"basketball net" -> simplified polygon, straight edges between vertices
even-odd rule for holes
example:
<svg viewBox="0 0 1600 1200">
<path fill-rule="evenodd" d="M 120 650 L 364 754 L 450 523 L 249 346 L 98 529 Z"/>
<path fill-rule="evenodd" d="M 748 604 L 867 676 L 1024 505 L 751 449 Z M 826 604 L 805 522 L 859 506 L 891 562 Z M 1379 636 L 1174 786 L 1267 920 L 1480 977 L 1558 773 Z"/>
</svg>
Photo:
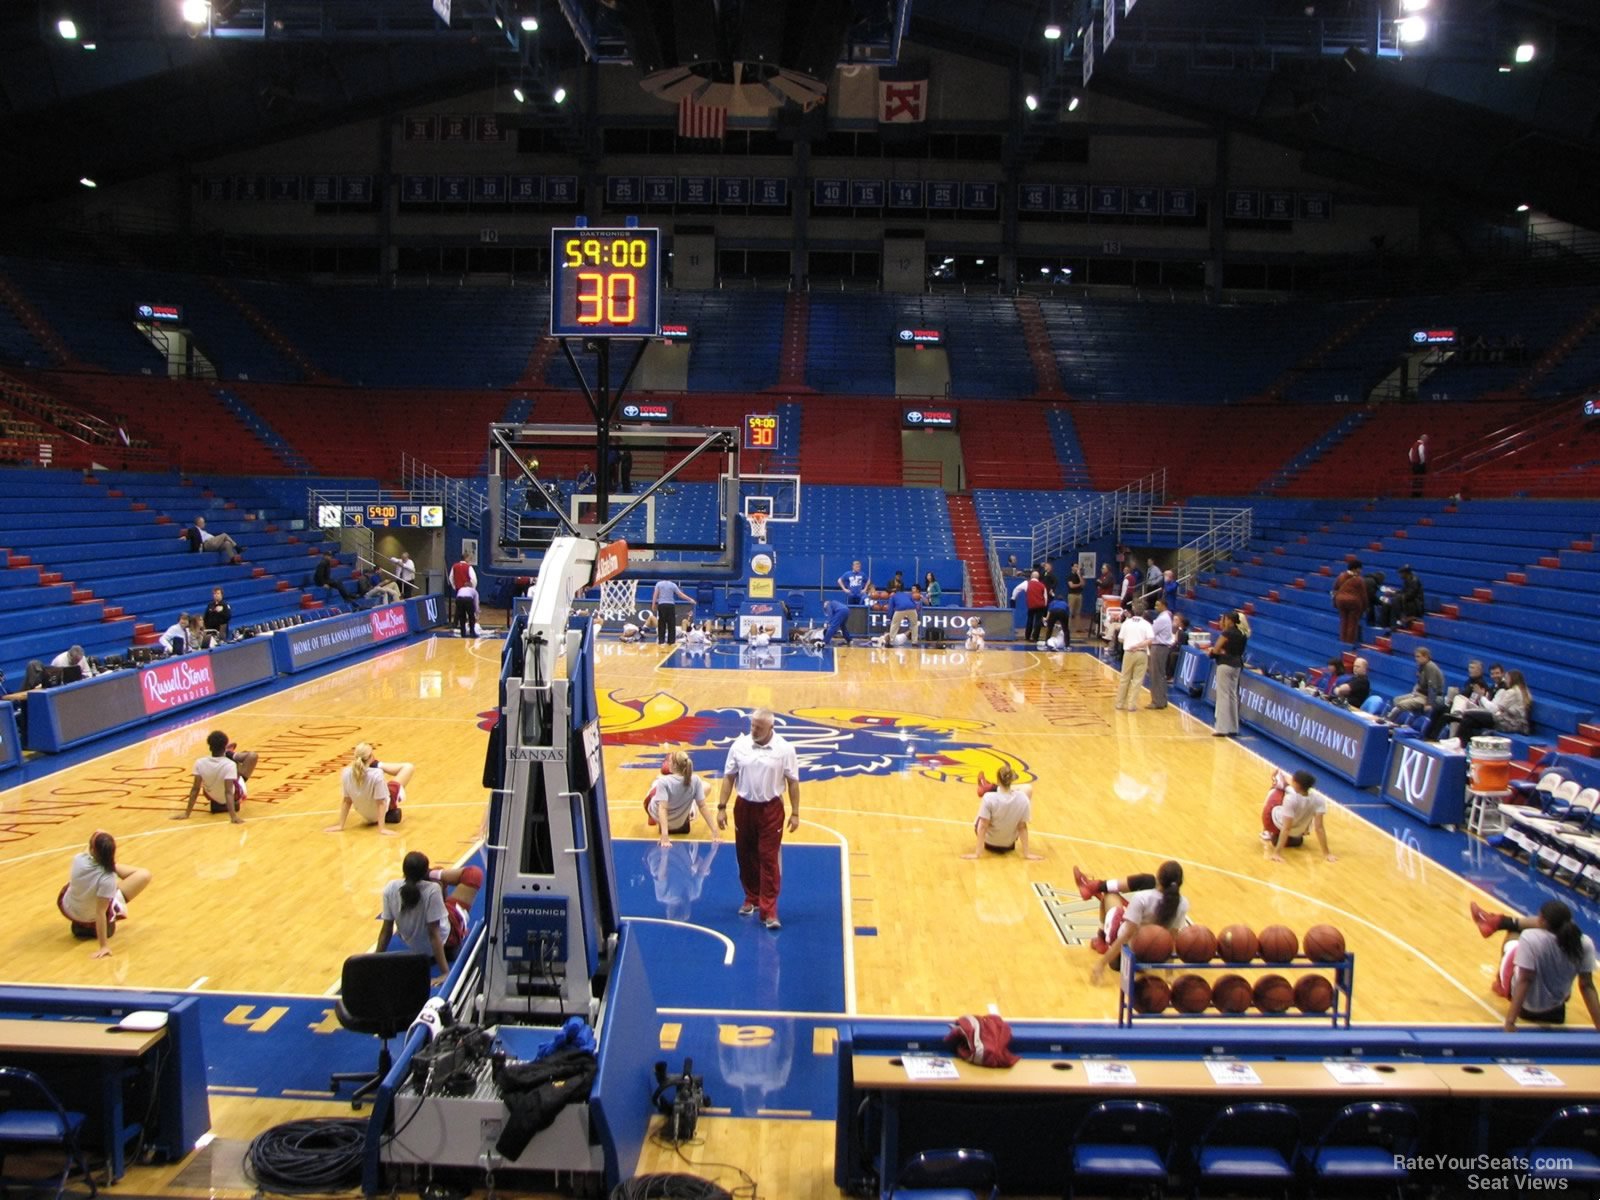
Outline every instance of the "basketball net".
<svg viewBox="0 0 1600 1200">
<path fill-rule="evenodd" d="M 601 595 L 598 613 L 602 619 L 623 622 L 637 621 L 636 602 L 637 580 L 616 578 L 603 581 L 601 585 Z"/>
<path fill-rule="evenodd" d="M 752 538 L 756 543 L 764 545 L 767 543 L 767 526 L 768 514 L 764 511 L 758 509 L 749 513 L 747 518 Z"/>
</svg>

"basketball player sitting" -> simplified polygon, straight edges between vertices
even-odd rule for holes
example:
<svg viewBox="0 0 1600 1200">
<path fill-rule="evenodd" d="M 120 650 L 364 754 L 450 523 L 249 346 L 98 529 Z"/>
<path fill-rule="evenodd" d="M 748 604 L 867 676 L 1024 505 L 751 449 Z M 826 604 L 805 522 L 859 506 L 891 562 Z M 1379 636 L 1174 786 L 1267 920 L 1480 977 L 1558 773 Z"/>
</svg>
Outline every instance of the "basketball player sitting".
<svg viewBox="0 0 1600 1200">
<path fill-rule="evenodd" d="M 769 647 L 771 643 L 771 631 L 767 625 L 756 625 L 751 628 L 748 637 L 748 644 L 751 649 L 763 649 Z"/>
<path fill-rule="evenodd" d="M 683 639 L 686 649 L 701 651 L 709 648 L 710 642 L 710 637 L 703 624 L 689 628 Z"/>
<path fill-rule="evenodd" d="M 1107 967 L 1118 963 L 1123 945 L 1135 939 L 1142 925 L 1151 924 L 1162 927 L 1174 935 L 1183 929 L 1190 903 L 1180 894 L 1184 876 L 1181 865 L 1169 859 L 1158 868 L 1153 888 L 1131 891 L 1123 894 L 1123 903 L 1107 905 L 1105 897 L 1109 889 L 1103 886 L 1098 892 L 1104 914 L 1102 931 L 1091 940 L 1091 949 L 1099 956 L 1091 972 L 1091 982 L 1102 982 Z M 1094 883 L 1099 881 L 1080 881 L 1080 895 L 1085 882 Z"/>
<path fill-rule="evenodd" d="M 981 651 L 985 649 L 985 633 L 982 625 L 971 625 L 968 629 L 964 648 L 969 651 Z"/>
<path fill-rule="evenodd" d="M 354 747 L 351 762 L 342 773 L 341 780 L 343 793 L 337 824 L 328 827 L 327 832 L 342 832 L 353 806 L 366 824 L 377 826 L 384 836 L 394 835 L 384 825 L 401 823 L 402 814 L 401 806 L 405 799 L 405 786 L 414 775 L 415 767 L 411 762 L 380 763 L 376 760 L 374 746 L 363 741 Z"/>
<path fill-rule="evenodd" d="M 640 625 L 630 622 L 623 625 L 620 635 L 620 640 L 624 642 L 639 642 L 641 635 Z"/>
<path fill-rule="evenodd" d="M 1044 856 L 1030 852 L 1028 825 L 1031 814 L 1031 786 L 1016 784 L 1016 771 L 1007 763 L 998 769 L 995 784 L 989 784 L 980 772 L 979 793 L 981 798 L 979 812 L 975 822 L 976 845 L 973 851 L 962 855 L 966 859 L 978 859 L 985 850 L 994 853 L 1008 853 L 1020 845 L 1024 859 L 1040 861 Z"/>
<path fill-rule="evenodd" d="M 1336 856 L 1329 852 L 1324 822 L 1327 804 L 1325 798 L 1313 793 L 1316 778 L 1309 772 L 1301 770 L 1289 775 L 1279 769 L 1272 773 L 1272 784 L 1263 807 L 1261 840 L 1266 844 L 1269 861 L 1283 862 L 1283 849 L 1301 846 L 1308 831 L 1314 833 L 1327 862 L 1336 862 Z"/>
</svg>

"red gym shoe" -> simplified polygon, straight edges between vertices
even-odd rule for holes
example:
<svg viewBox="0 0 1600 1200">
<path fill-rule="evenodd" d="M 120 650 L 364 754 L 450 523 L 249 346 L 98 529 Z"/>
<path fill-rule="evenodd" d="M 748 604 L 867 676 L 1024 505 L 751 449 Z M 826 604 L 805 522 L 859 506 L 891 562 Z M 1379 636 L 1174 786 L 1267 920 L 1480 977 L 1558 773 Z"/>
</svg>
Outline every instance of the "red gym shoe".
<svg viewBox="0 0 1600 1200">
<path fill-rule="evenodd" d="M 1108 942 L 1102 933 L 1098 933 L 1093 936 L 1090 943 L 1090 947 L 1093 952 L 1100 955 L 1104 955 L 1108 949 Z"/>
<path fill-rule="evenodd" d="M 1501 931 L 1503 918 L 1502 914 L 1486 911 L 1475 902 L 1470 902 L 1470 909 L 1473 920 L 1477 925 L 1482 936 L 1486 939 Z"/>
<path fill-rule="evenodd" d="M 1094 899 L 1104 891 L 1104 882 L 1085 875 L 1075 864 L 1073 868 L 1074 879 L 1082 899 L 1087 901 Z"/>
<path fill-rule="evenodd" d="M 988 780 L 985 774 L 980 770 L 977 782 L 977 794 L 981 798 L 990 792 L 996 790 L 996 785 Z"/>
</svg>

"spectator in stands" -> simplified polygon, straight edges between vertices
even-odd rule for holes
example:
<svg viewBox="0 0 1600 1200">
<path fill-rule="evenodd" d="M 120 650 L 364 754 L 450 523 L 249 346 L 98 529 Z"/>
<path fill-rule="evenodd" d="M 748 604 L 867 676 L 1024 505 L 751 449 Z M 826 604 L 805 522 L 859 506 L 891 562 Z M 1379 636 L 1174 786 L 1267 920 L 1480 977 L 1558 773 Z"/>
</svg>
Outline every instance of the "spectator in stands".
<svg viewBox="0 0 1600 1200">
<path fill-rule="evenodd" d="M 1070 566 L 1066 585 L 1069 619 L 1069 633 L 1071 625 L 1081 617 L 1085 584 L 1079 565 L 1075 562 Z"/>
<path fill-rule="evenodd" d="M 675 644 L 677 632 L 677 603 L 681 601 L 692 608 L 696 602 L 674 582 L 664 578 L 654 584 L 652 595 L 652 609 L 658 621 L 657 644 Z"/>
<path fill-rule="evenodd" d="M 91 678 L 98 673 L 80 645 L 73 645 L 67 650 L 56 655 L 50 662 L 50 667 L 63 668 L 77 667 L 81 672 L 82 678 Z"/>
<path fill-rule="evenodd" d="M 212 644 L 228 640 L 231 624 L 231 608 L 226 601 L 221 587 L 215 587 L 212 592 L 212 597 L 202 616 L 202 625 L 211 636 L 207 641 Z"/>
<path fill-rule="evenodd" d="M 207 531 L 205 517 L 197 516 L 190 528 L 181 533 L 180 537 L 187 541 L 191 552 L 198 552 L 202 550 L 222 552 L 231 562 L 237 563 L 242 557 L 243 551 L 229 534 L 223 533 L 213 535 Z"/>
<path fill-rule="evenodd" d="M 905 590 L 905 585 L 902 571 L 896 570 L 893 575 L 885 590 L 891 595 L 901 592 Z"/>
<path fill-rule="evenodd" d="M 1167 708 L 1170 661 L 1175 652 L 1175 636 L 1173 628 L 1173 617 L 1164 596 L 1158 596 L 1155 602 L 1156 616 L 1152 624 L 1152 643 L 1150 647 L 1149 682 L 1151 701 L 1148 707 L 1152 709 Z"/>
<path fill-rule="evenodd" d="M 1413 655 L 1417 666 L 1416 680 L 1412 691 L 1397 698 L 1387 717 L 1391 723 L 1401 723 L 1411 714 L 1426 711 L 1442 701 L 1447 689 L 1442 671 L 1432 659 L 1431 651 L 1425 647 L 1417 647 Z"/>
<path fill-rule="evenodd" d="M 1351 558 L 1335 581 L 1332 591 L 1332 602 L 1340 618 L 1340 642 L 1344 645 L 1353 647 L 1359 644 L 1361 636 L 1361 619 L 1368 606 L 1366 586 L 1360 570 L 1361 564 L 1358 559 Z"/>
<path fill-rule="evenodd" d="M 1176 612 L 1178 605 L 1180 586 L 1174 570 L 1168 569 L 1163 574 L 1161 585 L 1162 590 L 1161 594 L 1169 611 Z"/>
<path fill-rule="evenodd" d="M 1131 607 L 1131 615 L 1122 623 L 1118 636 L 1123 653 L 1115 706 L 1118 710 L 1133 711 L 1137 708 L 1137 692 L 1144 679 L 1154 635 L 1152 626 L 1145 616 L 1146 608 L 1141 600 Z"/>
<path fill-rule="evenodd" d="M 1368 660 L 1363 657 L 1356 657 L 1352 665 L 1352 673 L 1349 678 L 1338 681 L 1333 688 L 1333 697 L 1342 697 L 1352 708 L 1359 708 L 1371 696 Z"/>
<path fill-rule="evenodd" d="M 1532 698 L 1520 670 L 1514 669 L 1507 673 L 1505 686 L 1492 695 L 1477 699 L 1458 697 L 1459 710 L 1452 718 L 1455 722 L 1452 734 L 1465 745 L 1476 735 L 1493 731 L 1502 733 L 1527 734 L 1530 728 Z"/>
<path fill-rule="evenodd" d="M 576 491 L 580 493 L 592 493 L 595 489 L 597 477 L 594 471 L 586 466 L 580 470 L 576 479 Z"/>
<path fill-rule="evenodd" d="M 188 650 L 208 649 L 213 643 L 213 638 L 204 627 L 201 614 L 190 614 L 189 622 Z"/>
<path fill-rule="evenodd" d="M 1153 557 L 1147 559 L 1147 566 L 1145 574 L 1145 586 L 1148 590 L 1162 587 L 1164 580 L 1164 573 Z"/>
<path fill-rule="evenodd" d="M 1490 664 L 1488 685 L 1486 695 L 1492 695 L 1507 686 L 1507 677 L 1501 663 Z"/>
<path fill-rule="evenodd" d="M 933 571 L 928 571 L 925 575 L 923 590 L 924 602 L 927 607 L 938 607 L 942 598 L 942 588 Z"/>
<path fill-rule="evenodd" d="M 1220 635 L 1206 653 L 1215 660 L 1215 703 L 1213 736 L 1236 736 L 1239 731 L 1238 706 L 1240 673 L 1243 667 L 1248 643 L 1249 627 L 1245 617 L 1236 610 L 1222 614 Z"/>
<path fill-rule="evenodd" d="M 1027 613 L 1024 640 L 1030 643 L 1042 641 L 1042 631 L 1049 603 L 1049 595 L 1040 577 L 1039 571 L 1031 571 L 1025 590 Z"/>
<path fill-rule="evenodd" d="M 1382 601 L 1386 576 L 1382 570 L 1375 570 L 1363 576 L 1368 598 L 1366 619 L 1368 624 L 1375 626 L 1388 624 Z"/>
<path fill-rule="evenodd" d="M 1428 434 L 1422 433 L 1410 448 L 1409 457 L 1412 479 L 1412 498 L 1420 498 L 1423 494 L 1428 461 Z"/>
<path fill-rule="evenodd" d="M 384 604 L 398 602 L 401 598 L 401 591 L 399 582 L 392 577 L 387 579 L 383 579 L 374 584 L 367 593 L 377 604 Z"/>
<path fill-rule="evenodd" d="M 186 652 L 188 645 L 190 614 L 181 612 L 175 623 L 169 626 L 162 636 L 162 644 L 174 655 L 180 655 Z"/>
<path fill-rule="evenodd" d="M 462 615 L 461 610 L 463 606 L 462 592 L 470 589 L 471 595 L 469 607 L 475 620 L 478 604 L 478 583 L 475 569 L 463 553 L 461 557 L 450 569 L 449 576 L 451 594 L 454 599 L 455 622 L 460 630 L 462 636 L 470 636 L 470 627 Z"/>
<path fill-rule="evenodd" d="M 898 627 L 902 621 L 909 623 L 909 628 L 905 631 L 913 645 L 920 641 L 920 622 L 923 600 L 920 589 L 917 585 L 912 585 L 910 591 L 895 591 L 889 596 L 887 634 L 891 639 L 900 631 Z"/>
<path fill-rule="evenodd" d="M 1122 606 L 1126 609 L 1131 607 L 1139 591 L 1139 575 L 1130 558 L 1129 565 L 1124 574 L 1121 591 Z"/>
<path fill-rule="evenodd" d="M 1059 583 L 1053 568 L 1053 561 L 1045 559 L 1040 566 L 1040 578 L 1050 595 L 1055 595 L 1059 589 Z"/>
<path fill-rule="evenodd" d="M 324 551 L 314 571 L 313 584 L 327 592 L 336 590 L 347 602 L 354 599 L 343 583 L 333 578 L 332 573 L 337 566 L 337 561 L 331 551 Z M 324 599 L 328 598 L 325 594 Z"/>
<path fill-rule="evenodd" d="M 838 585 L 845 594 L 849 605 L 861 605 L 865 603 L 867 594 L 872 591 L 871 581 L 863 570 L 861 560 L 853 560 L 850 569 L 838 578 Z"/>
<path fill-rule="evenodd" d="M 1009 554 L 1003 573 L 1005 578 L 1025 579 L 1027 574 L 1021 567 L 1015 554 Z"/>
<path fill-rule="evenodd" d="M 1325 667 L 1321 687 L 1321 693 L 1328 698 L 1332 698 L 1335 687 L 1344 673 L 1343 660 L 1341 656 L 1336 656 L 1328 661 Z"/>
<path fill-rule="evenodd" d="M 1393 625 L 1415 619 L 1422 619 L 1425 614 L 1425 597 L 1423 585 L 1409 563 L 1400 568 L 1401 583 L 1398 595 L 1389 616 L 1389 625 Z"/>
<path fill-rule="evenodd" d="M 416 568 L 414 561 L 409 551 L 403 550 L 400 557 L 389 556 L 389 560 L 397 565 L 394 577 L 399 586 L 399 596 L 405 596 L 415 589 Z"/>
<path fill-rule="evenodd" d="M 349 582 L 349 594 L 353 604 L 358 604 L 372 588 L 372 583 L 359 559 L 352 570 L 352 576 Z"/>
</svg>

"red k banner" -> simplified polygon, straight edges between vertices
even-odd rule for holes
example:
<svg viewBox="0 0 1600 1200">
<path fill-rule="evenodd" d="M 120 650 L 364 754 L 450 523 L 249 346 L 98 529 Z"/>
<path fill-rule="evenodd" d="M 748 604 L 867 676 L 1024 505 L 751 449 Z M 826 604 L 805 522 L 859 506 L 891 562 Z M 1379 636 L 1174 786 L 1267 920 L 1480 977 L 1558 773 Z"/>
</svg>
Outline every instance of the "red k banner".
<svg viewBox="0 0 1600 1200">
<path fill-rule="evenodd" d="M 173 661 L 144 668 L 141 674 L 144 708 L 148 715 L 179 708 L 200 699 L 214 695 L 216 691 L 210 659 L 206 657 L 185 657 Z"/>
<path fill-rule="evenodd" d="M 913 123 L 926 121 L 928 103 L 928 80 L 879 80 L 879 107 L 878 118 L 881 123 Z"/>
</svg>

